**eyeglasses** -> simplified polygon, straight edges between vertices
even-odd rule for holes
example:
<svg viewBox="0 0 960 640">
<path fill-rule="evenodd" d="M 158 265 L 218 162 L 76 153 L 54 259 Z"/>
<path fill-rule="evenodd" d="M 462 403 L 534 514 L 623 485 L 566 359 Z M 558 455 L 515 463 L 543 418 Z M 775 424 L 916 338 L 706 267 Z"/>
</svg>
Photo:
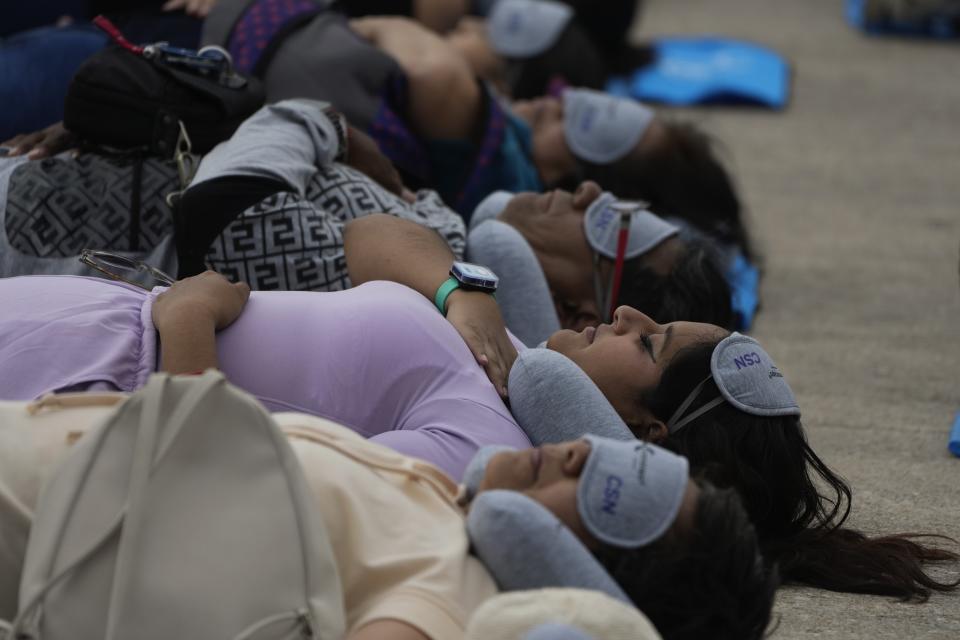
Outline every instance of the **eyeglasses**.
<svg viewBox="0 0 960 640">
<path fill-rule="evenodd" d="M 84 249 L 79 258 L 81 262 L 102 273 L 111 279 L 128 283 L 149 291 L 153 288 L 137 281 L 137 279 L 151 278 L 165 286 L 174 285 L 175 279 L 162 271 L 151 266 L 141 261 L 121 255 L 99 250 Z"/>
<path fill-rule="evenodd" d="M 640 201 L 617 201 L 610 204 L 609 208 L 620 215 L 619 231 L 614 270 L 609 287 L 604 285 L 600 269 L 601 255 L 594 250 L 593 256 L 594 272 L 594 287 L 598 311 L 604 315 L 603 322 L 607 323 L 611 322 L 618 300 L 622 282 L 623 271 L 628 244 L 631 219 L 633 214 L 648 208 L 648 203 Z"/>
</svg>

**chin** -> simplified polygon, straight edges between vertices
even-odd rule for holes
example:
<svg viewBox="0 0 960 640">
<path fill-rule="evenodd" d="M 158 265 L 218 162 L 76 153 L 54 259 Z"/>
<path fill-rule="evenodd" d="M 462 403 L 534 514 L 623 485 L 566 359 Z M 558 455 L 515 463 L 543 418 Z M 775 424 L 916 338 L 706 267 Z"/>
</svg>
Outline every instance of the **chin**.
<svg viewBox="0 0 960 640">
<path fill-rule="evenodd" d="M 572 337 L 578 335 L 577 333 L 569 329 L 560 329 L 551 335 L 546 342 L 545 348 L 558 352 L 565 355 L 565 346 Z"/>
</svg>

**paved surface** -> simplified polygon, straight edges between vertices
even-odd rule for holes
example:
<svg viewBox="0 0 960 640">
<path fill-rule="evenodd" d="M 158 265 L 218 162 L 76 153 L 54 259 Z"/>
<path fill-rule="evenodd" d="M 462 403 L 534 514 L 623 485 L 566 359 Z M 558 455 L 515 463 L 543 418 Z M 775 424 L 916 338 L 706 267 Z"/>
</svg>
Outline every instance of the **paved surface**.
<svg viewBox="0 0 960 640">
<path fill-rule="evenodd" d="M 795 71 L 793 102 L 787 111 L 778 114 L 755 109 L 716 108 L 683 111 L 724 140 L 746 201 L 766 267 L 762 312 L 754 332 L 778 361 L 798 395 L 813 448 L 854 487 L 853 525 L 871 534 L 929 530 L 960 537 L 960 460 L 946 452 L 948 428 L 960 406 L 960 288 L 958 284 L 958 247 L 960 243 L 960 45 L 865 37 L 844 24 L 841 0 L 648 0 L 639 35 L 714 33 L 762 42 L 789 56 Z M 773 638 L 960 638 L 960 594 L 935 596 L 925 605 L 903 604 L 883 597 L 842 595 L 802 588 L 785 588 L 778 599 L 779 627 Z"/>
</svg>

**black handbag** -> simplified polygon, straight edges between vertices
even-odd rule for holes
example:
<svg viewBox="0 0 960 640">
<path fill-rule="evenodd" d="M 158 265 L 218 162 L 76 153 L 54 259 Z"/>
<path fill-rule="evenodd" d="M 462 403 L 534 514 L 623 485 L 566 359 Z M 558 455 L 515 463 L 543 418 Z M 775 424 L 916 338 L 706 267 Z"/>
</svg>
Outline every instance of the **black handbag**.
<svg viewBox="0 0 960 640">
<path fill-rule="evenodd" d="M 163 43 L 139 47 L 128 43 L 109 21 L 98 19 L 97 23 L 114 38 L 115 44 L 94 55 L 83 63 L 72 80 L 66 97 L 64 123 L 67 129 L 92 144 L 120 148 L 145 148 L 159 157 L 170 158 L 183 151 L 204 153 L 231 136 L 238 126 L 264 104 L 265 98 L 261 84 L 255 79 L 241 76 L 233 71 L 228 54 L 219 48 L 197 52 L 167 46 Z M 184 149 L 184 139 L 188 140 L 188 148 Z"/>
</svg>

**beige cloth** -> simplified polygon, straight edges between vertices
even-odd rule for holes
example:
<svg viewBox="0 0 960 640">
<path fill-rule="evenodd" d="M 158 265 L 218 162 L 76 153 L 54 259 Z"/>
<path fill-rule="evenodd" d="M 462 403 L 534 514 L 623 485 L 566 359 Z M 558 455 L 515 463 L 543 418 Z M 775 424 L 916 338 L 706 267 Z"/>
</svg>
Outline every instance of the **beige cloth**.
<svg viewBox="0 0 960 640">
<path fill-rule="evenodd" d="M 20 576 L 33 512 L 43 484 L 69 450 L 68 444 L 80 436 L 83 432 L 106 419 L 113 411 L 114 405 L 126 397 L 122 394 L 67 394 L 42 400 L 34 403 L 0 401 L 0 619 L 12 620 L 16 613 Z"/>
<path fill-rule="evenodd" d="M 545 623 L 557 623 L 569 625 L 598 640 L 660 640 L 661 637 L 646 617 L 636 609 L 600 592 L 580 589 L 543 589 L 505 593 L 486 601 L 472 616 L 468 626 L 466 640 L 522 640 L 534 628 Z"/>
<path fill-rule="evenodd" d="M 477 559 L 469 555 L 462 511 L 456 503 L 458 486 L 437 468 L 368 441 L 352 431 L 328 421 L 303 414 L 284 413 L 273 416 L 289 436 L 328 529 L 341 580 L 350 632 L 376 619 L 398 619 L 418 628 L 434 640 L 462 639 L 470 613 L 497 592 L 493 580 Z M 77 438 L 107 417 L 123 394 L 62 394 L 32 413 L 39 405 L 20 402 L 0 402 L 0 618 L 12 619 L 16 611 L 16 598 L 31 519 L 42 486 Z"/>
<path fill-rule="evenodd" d="M 476 607 L 497 593 L 494 582 L 480 562 L 468 553 L 468 540 L 462 511 L 456 503 L 458 486 L 438 468 L 369 441 L 350 430 L 319 418 L 298 414 L 273 414 L 288 436 L 306 473 L 307 481 L 316 495 L 338 563 L 346 606 L 348 628 L 353 630 L 372 620 L 386 618 L 402 620 L 418 628 L 435 640 L 455 640 L 464 636 L 467 620 Z"/>
</svg>

